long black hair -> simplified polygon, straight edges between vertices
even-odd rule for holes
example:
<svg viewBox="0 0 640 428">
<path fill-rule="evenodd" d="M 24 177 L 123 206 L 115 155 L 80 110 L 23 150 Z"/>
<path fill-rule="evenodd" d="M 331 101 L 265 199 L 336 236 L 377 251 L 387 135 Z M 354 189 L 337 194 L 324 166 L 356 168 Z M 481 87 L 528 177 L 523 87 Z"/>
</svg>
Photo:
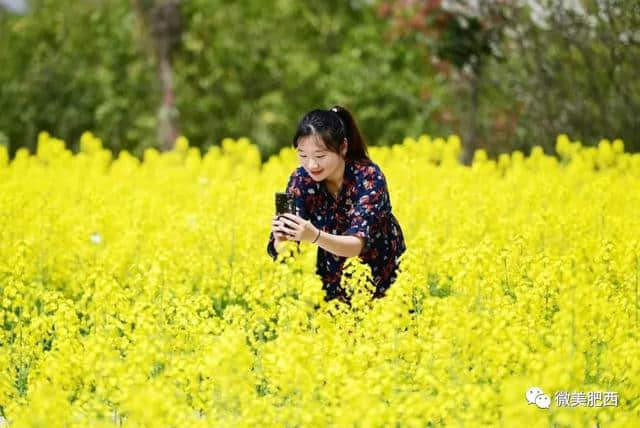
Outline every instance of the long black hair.
<svg viewBox="0 0 640 428">
<path fill-rule="evenodd" d="M 320 137 L 328 149 L 336 153 L 340 154 L 339 148 L 344 139 L 347 139 L 347 149 L 346 158 L 356 160 L 369 158 L 366 144 L 352 115 L 347 109 L 337 105 L 327 110 L 317 109 L 310 111 L 303 116 L 298 125 L 297 130 L 293 138 L 293 146 L 297 149 L 299 139 L 311 135 L 316 135 Z"/>
</svg>

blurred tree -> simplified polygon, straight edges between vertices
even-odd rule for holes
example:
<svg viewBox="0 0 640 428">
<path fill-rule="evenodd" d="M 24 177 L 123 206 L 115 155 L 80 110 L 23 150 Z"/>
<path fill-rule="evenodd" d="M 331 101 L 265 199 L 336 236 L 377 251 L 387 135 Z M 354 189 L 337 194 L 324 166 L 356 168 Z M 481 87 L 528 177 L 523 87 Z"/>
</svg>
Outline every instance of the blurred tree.
<svg viewBox="0 0 640 428">
<path fill-rule="evenodd" d="M 502 57 L 498 47 L 501 41 L 503 31 L 508 22 L 503 11 L 507 0 L 496 0 L 481 2 L 474 0 L 387 0 L 379 3 L 378 8 L 380 15 L 389 18 L 393 24 L 391 31 L 393 37 L 411 41 L 428 52 L 437 71 L 452 79 L 465 82 L 468 101 L 466 109 L 463 102 L 457 105 L 466 111 L 462 143 L 461 161 L 465 164 L 470 164 L 474 151 L 478 147 L 477 132 L 479 117 L 480 92 L 484 68 L 490 57 Z M 454 76 L 452 66 L 458 72 Z"/>
<path fill-rule="evenodd" d="M 195 0 L 184 3 L 183 14 L 187 29 L 183 38 L 183 48 L 176 57 L 178 103 L 185 134 L 195 141 L 210 145 L 225 136 L 248 136 L 260 146 L 264 157 L 277 152 L 281 147 L 289 145 L 298 121 L 306 111 L 339 103 L 351 109 L 371 143 L 386 144 L 400 141 L 407 135 L 418 135 L 428 129 L 445 132 L 450 130 L 429 119 L 430 112 L 439 101 L 439 88 L 431 92 L 429 102 L 422 101 L 423 89 L 434 81 L 424 77 L 424 60 L 415 50 L 405 45 L 384 40 L 384 30 L 389 23 L 380 19 L 366 2 L 331 0 L 320 3 L 279 0 L 269 4 L 259 0 L 247 0 L 231 3 L 218 0 Z"/>
<path fill-rule="evenodd" d="M 509 145 L 524 147 L 535 141 L 551 154 L 555 151 L 554 136 L 560 133 L 565 133 L 588 144 L 593 144 L 604 138 L 623 138 L 626 150 L 640 151 L 640 80 L 637 73 L 640 68 L 640 4 L 635 0 L 599 0 L 595 1 L 527 0 L 519 3 L 513 10 L 515 23 L 506 34 L 504 49 L 510 52 L 505 63 L 492 64 L 490 73 L 499 76 L 491 82 L 503 95 L 502 104 L 512 111 L 518 111 L 517 131 L 510 139 Z"/>
<path fill-rule="evenodd" d="M 189 137 L 191 144 L 205 148 L 228 137 L 250 136 L 266 157 L 289 144 L 298 119 L 309 109 L 340 103 L 352 109 L 371 143 L 389 144 L 428 131 L 435 134 L 452 132 L 452 125 L 433 118 L 447 89 L 435 79 L 425 78 L 425 58 L 408 45 L 384 40 L 384 30 L 389 23 L 379 18 L 366 0 L 330 0 L 321 4 L 282 0 L 270 4 L 257 0 L 230 2 L 219 0 L 162 1 L 126 0 L 76 2 L 69 0 L 34 0 L 30 5 L 32 12 L 20 17 L 0 14 L 0 58 L 4 67 L 0 68 L 0 132 L 7 134 L 12 154 L 23 145 L 33 150 L 38 131 L 46 130 L 75 146 L 83 130 L 92 130 L 114 151 L 126 149 L 141 157 L 144 148 L 171 140 L 178 131 Z M 159 104 L 167 120 L 159 139 Z"/>
<path fill-rule="evenodd" d="M 140 157 L 146 147 L 172 143 L 177 132 L 188 136 L 191 144 L 205 149 L 227 137 L 249 136 L 260 148 L 264 159 L 289 144 L 298 119 L 308 110 L 338 103 L 352 109 L 370 144 L 391 144 L 422 133 L 441 135 L 461 132 L 467 160 L 475 147 L 487 148 L 490 155 L 540 144 L 551 152 L 557 133 L 566 133 L 591 145 L 603 137 L 623 137 L 627 149 L 640 150 L 638 112 L 640 104 L 640 82 L 636 76 L 640 63 L 640 10 L 633 0 L 526 0 L 473 2 L 436 0 L 371 1 L 362 0 L 314 2 L 243 0 L 232 2 L 217 0 L 114 0 L 104 1 L 32 0 L 25 15 L 14 15 L 0 7 L 0 129 L 12 157 L 19 146 L 34 150 L 38 131 L 47 130 L 77 148 L 77 138 L 86 130 L 91 130 L 116 152 L 125 148 Z"/>
<path fill-rule="evenodd" d="M 435 67 L 448 79 L 446 84 L 456 86 L 459 81 L 465 82 L 469 103 L 453 100 L 451 112 L 443 111 L 440 117 L 465 117 L 462 128 L 464 150 L 462 160 L 468 164 L 474 149 L 482 145 L 492 156 L 516 149 L 525 150 L 535 145 L 542 145 L 549 154 L 555 151 L 555 137 L 562 132 L 593 145 L 603 138 L 623 138 L 627 150 L 640 151 L 640 80 L 636 77 L 640 65 L 640 4 L 633 0 L 488 0 L 483 2 L 471 0 L 391 0 L 378 2 L 379 12 L 394 23 L 392 33 L 396 39 L 411 41 L 431 54 Z"/>
<path fill-rule="evenodd" d="M 168 150 L 172 148 L 179 133 L 177 122 L 177 110 L 175 104 L 175 96 L 173 80 L 172 56 L 179 46 L 183 29 L 180 8 L 180 0 L 131 0 L 143 22 L 141 26 L 145 31 L 141 38 L 147 45 L 151 45 L 151 50 L 157 63 L 158 74 L 162 89 L 162 102 L 158 111 L 158 139 L 164 149 Z"/>
<path fill-rule="evenodd" d="M 20 146 L 34 152 L 38 132 L 45 130 L 65 139 L 75 151 L 80 135 L 87 130 L 92 130 L 103 139 L 106 145 L 116 152 L 124 148 L 141 155 L 143 148 L 155 144 L 156 117 L 150 113 L 158 102 L 153 63 L 137 43 L 132 43 L 132 35 L 135 29 L 135 15 L 128 0 L 93 1 L 55 0 L 32 0 L 27 15 L 15 16 L 0 12 L 0 112 L 0 131 L 8 137 L 11 157 Z"/>
</svg>

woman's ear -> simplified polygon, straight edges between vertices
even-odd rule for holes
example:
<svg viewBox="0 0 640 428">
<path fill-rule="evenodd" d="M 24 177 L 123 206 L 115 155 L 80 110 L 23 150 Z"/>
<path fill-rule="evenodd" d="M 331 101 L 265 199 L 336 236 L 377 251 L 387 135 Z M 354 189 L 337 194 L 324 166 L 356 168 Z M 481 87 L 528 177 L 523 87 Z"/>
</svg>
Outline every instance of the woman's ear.
<svg viewBox="0 0 640 428">
<path fill-rule="evenodd" d="M 341 153 L 343 157 L 347 155 L 346 154 L 348 150 L 348 143 L 346 138 L 345 138 L 342 144 Z"/>
</svg>

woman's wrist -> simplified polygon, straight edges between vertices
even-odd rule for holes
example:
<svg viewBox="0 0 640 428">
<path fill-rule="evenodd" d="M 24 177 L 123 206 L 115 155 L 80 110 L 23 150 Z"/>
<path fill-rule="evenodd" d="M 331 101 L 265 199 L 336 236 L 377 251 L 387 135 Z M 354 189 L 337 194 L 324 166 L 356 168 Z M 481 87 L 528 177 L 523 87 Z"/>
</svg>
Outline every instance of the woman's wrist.
<svg viewBox="0 0 640 428">
<path fill-rule="evenodd" d="M 320 238 L 321 230 L 319 227 L 315 238 L 311 243 L 317 243 L 318 239 Z"/>
</svg>

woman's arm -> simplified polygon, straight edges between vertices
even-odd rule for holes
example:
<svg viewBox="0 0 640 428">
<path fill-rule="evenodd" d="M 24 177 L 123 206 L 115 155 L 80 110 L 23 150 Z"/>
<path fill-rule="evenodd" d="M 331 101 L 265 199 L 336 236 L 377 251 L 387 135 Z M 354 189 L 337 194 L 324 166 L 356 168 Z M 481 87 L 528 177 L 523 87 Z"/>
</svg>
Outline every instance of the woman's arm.
<svg viewBox="0 0 640 428">
<path fill-rule="evenodd" d="M 356 236 L 335 235 L 320 231 L 320 235 L 316 242 L 321 248 L 338 256 L 347 257 L 354 257 L 360 254 L 364 245 L 364 238 Z M 317 236 L 317 227 L 315 231 Z"/>
<path fill-rule="evenodd" d="M 365 238 L 359 236 L 347 235 L 335 235 L 321 231 L 309 221 L 292 214 L 282 214 L 279 220 L 274 220 L 274 230 L 284 232 L 290 240 L 305 241 L 318 244 L 323 249 L 338 256 L 347 257 L 354 257 L 360 254 L 364 246 Z"/>
</svg>

